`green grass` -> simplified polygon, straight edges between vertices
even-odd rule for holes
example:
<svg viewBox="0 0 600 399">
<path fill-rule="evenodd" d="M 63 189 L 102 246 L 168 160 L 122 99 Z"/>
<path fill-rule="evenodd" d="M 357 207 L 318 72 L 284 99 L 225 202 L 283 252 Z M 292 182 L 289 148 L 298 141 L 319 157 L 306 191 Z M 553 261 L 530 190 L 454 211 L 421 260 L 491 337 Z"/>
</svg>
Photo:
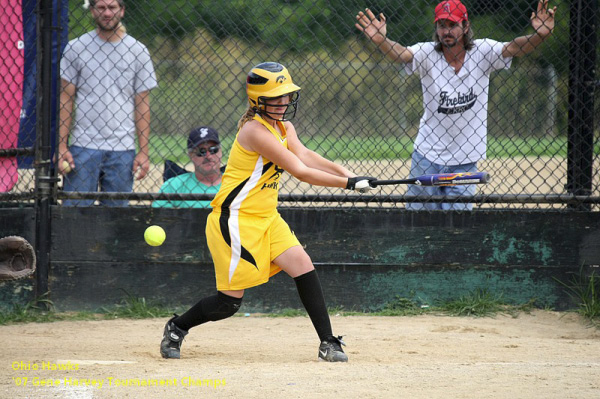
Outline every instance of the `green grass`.
<svg viewBox="0 0 600 399">
<path fill-rule="evenodd" d="M 368 312 L 347 310 L 340 308 L 329 309 L 330 315 L 357 316 L 415 316 L 425 314 L 448 315 L 448 316 L 491 317 L 500 314 L 508 314 L 514 317 L 523 312 L 527 313 L 535 308 L 535 298 L 524 304 L 507 304 L 499 294 L 493 294 L 485 289 L 478 289 L 464 295 L 435 305 L 425 304 L 418 300 L 397 296 L 380 309 Z M 287 317 L 308 316 L 304 310 L 292 309 L 284 309 L 267 315 L 271 317 Z"/>
<path fill-rule="evenodd" d="M 450 315 L 459 316 L 470 316 L 481 317 L 492 316 L 498 313 L 505 312 L 507 309 L 506 304 L 502 299 L 502 295 L 494 294 L 484 289 L 478 289 L 468 294 L 460 296 L 460 297 L 445 304 L 444 308 Z"/>
<path fill-rule="evenodd" d="M 333 138 L 325 136 L 314 136 L 305 140 L 300 135 L 301 139 L 306 146 L 329 159 L 342 160 L 375 160 L 398 159 L 410 159 L 413 147 L 413 140 L 408 137 L 347 137 Z M 567 157 L 567 137 L 545 138 L 510 138 L 506 137 L 500 138 L 489 137 L 488 142 L 488 158 L 539 157 Z M 166 158 L 181 164 L 189 162 L 186 150 L 186 136 L 180 136 L 152 135 L 150 142 L 150 155 L 152 163 L 161 164 Z M 224 156 L 225 161 L 233 141 L 233 135 L 222 135 Z M 600 142 L 598 142 L 594 149 L 594 155 L 600 155 Z"/>
<path fill-rule="evenodd" d="M 384 308 L 376 313 L 383 316 L 410 316 L 422 314 L 430 312 L 432 310 L 430 306 L 423 304 L 419 304 L 413 300 L 403 297 L 397 296 L 394 300 L 386 304 Z"/>
<path fill-rule="evenodd" d="M 0 311 L 0 325 L 19 323 L 33 323 L 50 322 L 66 320 L 90 320 L 96 318 L 95 314 L 91 312 L 55 312 L 53 303 L 43 296 L 36 301 L 32 301 L 23 305 L 19 304 L 14 304 L 8 309 Z"/>
<path fill-rule="evenodd" d="M 414 299 L 398 296 L 381 308 L 373 311 L 357 311 L 340 308 L 329 309 L 330 315 L 341 316 L 415 316 L 425 314 L 430 314 L 463 317 L 492 317 L 498 314 L 508 314 L 514 317 L 523 312 L 527 313 L 536 307 L 534 298 L 526 303 L 517 305 L 504 303 L 501 295 L 491 293 L 484 289 L 478 289 L 459 297 L 433 305 L 426 304 Z M 43 299 L 38 303 L 32 302 L 23 306 L 15 305 L 10 309 L 0 312 L 0 325 L 22 323 L 85 320 L 130 319 L 138 319 L 164 317 L 170 317 L 174 310 L 182 310 L 169 308 L 145 299 L 126 295 L 120 303 L 111 307 L 103 307 L 97 312 L 55 312 L 51 302 Z M 256 317 L 308 317 L 304 309 L 287 309 L 268 313 L 252 314 Z M 589 316 L 589 306 L 583 315 L 587 317 L 598 317 L 598 285 L 600 281 L 597 276 L 592 276 L 592 284 L 594 284 L 595 301 L 594 316 Z M 240 312 L 235 316 L 244 317 L 248 313 Z M 600 323 L 595 324 L 600 328 Z"/>
<path fill-rule="evenodd" d="M 307 316 L 307 314 L 305 310 L 301 309 L 296 309 L 286 308 L 276 312 L 265 314 L 263 314 L 267 317 L 300 317 Z"/>
<path fill-rule="evenodd" d="M 582 266 L 578 274 L 573 274 L 569 280 L 565 282 L 555 278 L 555 280 L 563 286 L 566 292 L 578 306 L 577 311 L 591 323 L 597 327 L 600 327 L 600 278 L 593 269 L 590 275 L 586 273 Z"/>
<path fill-rule="evenodd" d="M 110 307 L 104 307 L 96 312 L 87 311 L 73 312 L 55 312 L 53 303 L 43 297 L 37 301 L 32 301 L 24 305 L 18 304 L 14 304 L 8 309 L 0 310 L 0 325 L 4 325 L 18 323 L 34 323 L 64 321 L 93 320 L 101 320 L 122 318 L 137 319 L 163 317 L 167 317 L 172 315 L 174 309 L 168 308 L 143 298 L 139 298 L 128 295 L 118 304 Z"/>
<path fill-rule="evenodd" d="M 122 301 L 121 303 L 113 307 L 106 308 L 106 307 L 101 308 L 101 311 L 105 318 L 112 319 L 121 318 L 138 319 L 164 317 L 172 316 L 173 310 L 152 301 L 148 301 L 144 298 L 139 298 L 128 295 Z"/>
</svg>

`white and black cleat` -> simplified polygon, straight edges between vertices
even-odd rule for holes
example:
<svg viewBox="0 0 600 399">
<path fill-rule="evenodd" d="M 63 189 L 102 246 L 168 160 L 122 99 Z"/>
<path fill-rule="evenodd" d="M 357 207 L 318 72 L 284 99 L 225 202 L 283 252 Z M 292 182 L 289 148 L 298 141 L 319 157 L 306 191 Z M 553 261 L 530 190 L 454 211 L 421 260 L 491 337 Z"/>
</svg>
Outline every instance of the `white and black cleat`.
<svg viewBox="0 0 600 399">
<path fill-rule="evenodd" d="M 180 350 L 182 342 L 184 338 L 188 333 L 188 331 L 183 330 L 178 327 L 174 324 L 172 320 L 179 316 L 175 315 L 166 323 L 164 330 L 163 337 L 161 342 L 160 349 L 161 354 L 163 358 L 170 359 L 180 359 Z"/>
<path fill-rule="evenodd" d="M 320 343 L 318 357 L 320 361 L 335 362 L 348 362 L 348 356 L 343 352 L 342 345 L 345 346 L 347 345 L 342 341 L 342 336 L 334 337 L 332 337 L 325 340 Z"/>
</svg>

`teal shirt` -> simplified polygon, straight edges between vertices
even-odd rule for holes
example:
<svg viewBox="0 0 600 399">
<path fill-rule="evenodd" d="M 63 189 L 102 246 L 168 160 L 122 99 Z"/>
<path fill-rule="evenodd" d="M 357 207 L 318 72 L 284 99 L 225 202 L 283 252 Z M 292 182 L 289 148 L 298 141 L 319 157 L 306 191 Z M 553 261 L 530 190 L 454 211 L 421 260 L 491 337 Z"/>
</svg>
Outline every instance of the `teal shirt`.
<svg viewBox="0 0 600 399">
<path fill-rule="evenodd" d="M 220 185 L 211 186 L 207 186 L 197 180 L 195 174 L 191 172 L 176 176 L 164 182 L 160 190 L 160 193 L 181 193 L 202 194 L 206 193 L 211 194 L 215 194 L 219 191 Z M 173 201 L 163 200 L 158 201 L 154 201 L 151 207 L 158 208 L 162 207 L 167 208 L 210 208 L 210 201 L 181 201 L 177 200 Z"/>
</svg>

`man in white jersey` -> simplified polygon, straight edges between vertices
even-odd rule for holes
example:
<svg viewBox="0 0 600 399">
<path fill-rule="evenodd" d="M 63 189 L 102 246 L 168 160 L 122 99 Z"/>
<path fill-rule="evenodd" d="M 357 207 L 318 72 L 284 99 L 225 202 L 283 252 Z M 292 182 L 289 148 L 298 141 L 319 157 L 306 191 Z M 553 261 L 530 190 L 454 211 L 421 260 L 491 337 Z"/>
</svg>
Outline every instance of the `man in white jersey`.
<svg viewBox="0 0 600 399">
<path fill-rule="evenodd" d="M 121 23 L 125 9 L 123 0 L 90 0 L 90 10 L 96 25 L 96 29 L 70 41 L 65 48 L 60 65 L 61 82 L 58 169 L 64 176 L 64 191 L 91 192 L 101 191 L 108 192 L 131 192 L 135 173 L 138 180 L 144 178 L 149 170 L 148 146 L 150 123 L 149 91 L 157 85 L 154 68 L 147 47 L 126 33 Z M 63 205 L 90 206 L 94 200 L 65 200 Z M 111 200 L 101 202 L 109 206 L 127 206 L 127 200 Z M 74 122 L 71 113 L 76 106 Z M 136 134 L 139 149 L 136 154 Z"/>
<path fill-rule="evenodd" d="M 406 47 L 386 37 L 386 17 L 381 13 L 378 20 L 370 9 L 358 13 L 356 25 L 391 61 L 405 63 L 405 71 L 409 74 L 417 73 L 421 78 L 424 111 L 414 146 L 410 176 L 415 177 L 423 174 L 473 172 L 477 171 L 477 162 L 486 158 L 489 77 L 492 71 L 509 68 L 513 57 L 522 56 L 531 52 L 553 32 L 556 7 L 548 10 L 548 0 L 540 0 L 535 13 L 531 17 L 531 23 L 535 33 L 518 37 L 509 42 L 503 43 L 488 39 L 474 40 L 466 7 L 458 0 L 444 0 L 438 4 L 435 10 L 435 24 L 434 41 L 421 43 Z M 448 187 L 425 187 L 410 185 L 407 195 L 428 195 L 469 196 L 475 193 L 475 185 Z M 441 209 L 472 210 L 472 203 L 407 203 L 406 209 Z"/>
</svg>

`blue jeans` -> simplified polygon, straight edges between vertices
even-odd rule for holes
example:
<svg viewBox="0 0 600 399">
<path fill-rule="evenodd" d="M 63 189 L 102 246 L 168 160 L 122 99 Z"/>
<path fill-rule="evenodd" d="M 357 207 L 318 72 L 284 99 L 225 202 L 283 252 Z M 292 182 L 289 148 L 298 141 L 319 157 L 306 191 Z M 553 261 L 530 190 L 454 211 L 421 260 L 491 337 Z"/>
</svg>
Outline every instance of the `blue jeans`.
<svg viewBox="0 0 600 399">
<path fill-rule="evenodd" d="M 121 151 L 112 151 L 89 149 L 71 145 L 70 150 L 76 167 L 64 177 L 63 190 L 67 192 L 97 192 L 99 187 L 101 192 L 132 192 L 133 182 L 133 176 L 132 171 L 135 154 L 135 150 Z M 90 206 L 94 205 L 94 200 L 65 200 L 62 205 L 69 206 Z M 128 200 L 102 200 L 101 205 L 116 207 L 128 206 Z"/>
<path fill-rule="evenodd" d="M 426 174 L 454 173 L 473 172 L 477 172 L 477 163 L 472 163 L 450 166 L 441 165 L 433 163 L 417 152 L 415 150 L 412 155 L 412 160 L 410 177 L 415 177 Z M 415 185 L 409 185 L 406 195 L 427 195 L 425 196 L 440 195 L 458 196 L 465 195 L 474 195 L 476 189 L 475 185 L 450 186 L 436 187 L 426 187 Z M 413 210 L 472 210 L 473 205 L 469 203 L 438 203 L 429 202 L 425 203 L 406 203 L 406 209 Z"/>
</svg>

